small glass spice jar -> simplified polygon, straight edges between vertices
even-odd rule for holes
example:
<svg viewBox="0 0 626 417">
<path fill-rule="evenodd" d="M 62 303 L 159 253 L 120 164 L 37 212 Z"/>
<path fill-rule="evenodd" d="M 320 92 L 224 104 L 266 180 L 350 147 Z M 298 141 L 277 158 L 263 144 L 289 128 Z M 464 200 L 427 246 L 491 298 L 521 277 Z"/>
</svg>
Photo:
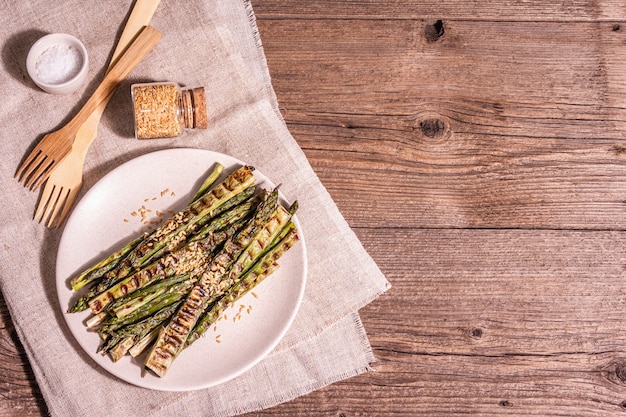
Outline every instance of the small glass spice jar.
<svg viewBox="0 0 626 417">
<path fill-rule="evenodd" d="M 134 110 L 134 117 L 135 135 L 137 139 L 167 138 L 180 136 L 185 129 L 207 129 L 206 101 L 203 87 L 188 89 L 182 89 L 178 84 L 169 82 L 148 83 L 134 84 L 130 87 Z"/>
</svg>

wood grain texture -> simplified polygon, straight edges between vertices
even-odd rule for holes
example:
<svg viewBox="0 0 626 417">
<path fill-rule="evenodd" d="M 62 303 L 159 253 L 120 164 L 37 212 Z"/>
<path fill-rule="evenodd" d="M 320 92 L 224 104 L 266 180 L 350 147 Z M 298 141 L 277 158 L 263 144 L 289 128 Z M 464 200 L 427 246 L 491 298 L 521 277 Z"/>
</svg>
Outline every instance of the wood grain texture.
<svg viewBox="0 0 626 417">
<path fill-rule="evenodd" d="M 32 372 L 11 320 L 4 298 L 0 293 L 0 417 L 42 416 L 47 414 L 45 403 L 38 389 Z"/>
<path fill-rule="evenodd" d="M 291 130 L 315 166 L 330 170 L 320 174 L 340 206 L 349 208 L 347 216 L 354 227 L 381 226 L 390 223 L 407 227 L 624 228 L 623 172 L 624 106 L 619 87 L 624 85 L 622 64 L 602 58 L 623 49 L 624 35 L 609 24 L 557 24 L 444 21 L 445 35 L 433 45 L 428 45 L 424 34 L 427 23 L 420 21 L 383 22 L 376 20 L 329 21 L 322 28 L 308 21 L 268 21 L 269 32 L 280 31 L 283 41 L 265 45 L 276 89 L 285 93 L 279 97 Z M 386 196 L 363 206 L 363 195 L 372 196 L 381 188 Z M 373 219 L 367 212 L 373 203 L 381 215 Z M 597 39 L 588 43 L 588 33 L 598 33 Z M 359 189 L 362 194 L 342 192 L 347 189 Z M 289 65 L 272 65 L 276 59 Z"/>
<path fill-rule="evenodd" d="M 626 90 L 626 8 L 618 1 L 503 2 L 417 1 L 317 1 L 257 0 L 253 4 L 273 84 L 287 125 L 351 226 L 394 287 L 360 312 L 377 360 L 371 372 L 332 385 L 295 400 L 248 416 L 448 416 L 452 415 L 509 416 L 622 416 L 626 411 L 626 284 Z M 45 408 L 4 306 L 0 299 L 0 388 L 0 416 L 32 417 L 45 415 Z"/>
</svg>

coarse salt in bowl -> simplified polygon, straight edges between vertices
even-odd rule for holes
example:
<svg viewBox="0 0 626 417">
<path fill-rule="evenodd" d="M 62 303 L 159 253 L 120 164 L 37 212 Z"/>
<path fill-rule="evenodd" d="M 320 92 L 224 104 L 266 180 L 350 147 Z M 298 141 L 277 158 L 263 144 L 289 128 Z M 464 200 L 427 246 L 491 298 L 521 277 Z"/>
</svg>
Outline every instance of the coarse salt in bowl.
<svg viewBox="0 0 626 417">
<path fill-rule="evenodd" d="M 27 56 L 26 65 L 30 77 L 41 89 L 52 94 L 71 94 L 80 88 L 86 80 L 88 69 L 88 53 L 82 42 L 72 35 L 61 33 L 47 34 L 33 44 Z"/>
</svg>

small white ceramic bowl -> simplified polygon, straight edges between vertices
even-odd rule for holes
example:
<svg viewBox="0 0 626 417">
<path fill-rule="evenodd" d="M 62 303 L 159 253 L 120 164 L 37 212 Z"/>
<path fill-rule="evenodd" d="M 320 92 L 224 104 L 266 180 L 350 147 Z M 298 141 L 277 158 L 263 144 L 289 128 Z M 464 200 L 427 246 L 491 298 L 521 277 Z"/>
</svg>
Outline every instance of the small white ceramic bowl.
<svg viewBox="0 0 626 417">
<path fill-rule="evenodd" d="M 42 90 L 52 94 L 71 94 L 80 88 L 86 81 L 89 63 L 87 51 L 83 43 L 72 35 L 61 33 L 47 34 L 33 44 L 27 56 L 26 65 L 29 76 Z"/>
</svg>

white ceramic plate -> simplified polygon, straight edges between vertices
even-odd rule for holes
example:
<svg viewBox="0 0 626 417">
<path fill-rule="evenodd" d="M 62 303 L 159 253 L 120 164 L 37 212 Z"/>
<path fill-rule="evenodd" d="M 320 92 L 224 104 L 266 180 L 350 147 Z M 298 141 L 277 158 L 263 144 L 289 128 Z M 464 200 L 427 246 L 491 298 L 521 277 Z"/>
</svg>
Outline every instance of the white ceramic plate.
<svg viewBox="0 0 626 417">
<path fill-rule="evenodd" d="M 144 206 L 156 220 L 156 210 L 177 212 L 185 206 L 217 161 L 225 166 L 223 177 L 245 163 L 229 156 L 205 150 L 183 148 L 153 152 L 136 158 L 116 168 L 91 188 L 76 206 L 67 222 L 59 245 L 56 270 L 56 282 L 59 301 L 70 330 L 84 351 L 104 369 L 123 380 L 141 387 L 167 391 L 186 391 L 214 386 L 244 373 L 269 353 L 283 337 L 293 320 L 302 299 L 307 273 L 306 248 L 300 232 L 301 240 L 279 260 L 280 268 L 261 283 L 226 312 L 227 319 L 221 320 L 199 340 L 180 354 L 163 378 L 151 374 L 141 375 L 144 356 L 134 359 L 129 354 L 116 363 L 96 352 L 100 342 L 97 334 L 88 331 L 85 324 L 90 312 L 64 313 L 76 297 L 69 284 L 71 277 L 85 269 L 145 230 L 147 226 L 131 213 Z M 254 174 L 258 185 L 269 190 L 275 185 L 257 169 Z M 235 323 L 234 318 L 242 310 L 240 317 Z M 297 218 L 293 219 L 301 232 Z"/>
</svg>

